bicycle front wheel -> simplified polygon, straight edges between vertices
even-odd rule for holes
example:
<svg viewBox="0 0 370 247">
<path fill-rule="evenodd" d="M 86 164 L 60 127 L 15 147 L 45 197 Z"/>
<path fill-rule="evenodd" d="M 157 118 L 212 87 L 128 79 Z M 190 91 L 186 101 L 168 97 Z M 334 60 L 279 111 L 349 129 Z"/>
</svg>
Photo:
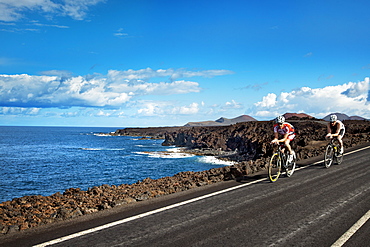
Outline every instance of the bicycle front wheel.
<svg viewBox="0 0 370 247">
<path fill-rule="evenodd" d="M 275 153 L 271 158 L 268 168 L 268 174 L 270 182 L 275 182 L 279 178 L 281 171 L 281 160 L 278 154 L 279 153 Z"/>
<path fill-rule="evenodd" d="M 333 161 L 334 155 L 334 150 L 332 145 L 328 145 L 326 148 L 326 150 L 324 158 L 325 167 L 328 168 L 330 167 Z"/>
<path fill-rule="evenodd" d="M 335 153 L 335 159 L 337 164 L 340 165 L 342 163 L 343 159 L 343 153 L 341 154 L 339 150 L 341 149 L 338 147 L 336 149 L 337 151 Z"/>
</svg>

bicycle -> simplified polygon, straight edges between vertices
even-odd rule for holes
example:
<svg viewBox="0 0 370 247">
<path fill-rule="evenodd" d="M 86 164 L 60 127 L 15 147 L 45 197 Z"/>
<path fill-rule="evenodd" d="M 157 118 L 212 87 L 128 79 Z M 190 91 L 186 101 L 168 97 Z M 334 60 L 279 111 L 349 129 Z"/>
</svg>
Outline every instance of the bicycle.
<svg viewBox="0 0 370 247">
<path fill-rule="evenodd" d="M 324 163 L 326 168 L 329 168 L 332 164 L 334 162 L 338 164 L 338 165 L 342 163 L 343 159 L 343 153 L 340 153 L 340 146 L 338 142 L 337 138 L 332 138 L 326 147 L 326 149 L 324 157 Z"/>
<path fill-rule="evenodd" d="M 268 166 L 268 174 L 270 182 L 274 182 L 278 179 L 282 172 L 282 170 L 284 170 L 287 177 L 291 177 L 293 174 L 295 170 L 296 166 L 296 158 L 294 153 L 292 162 L 287 162 L 287 160 L 288 156 L 284 153 L 285 145 L 283 144 L 278 144 L 278 148 L 276 152 L 271 156 L 270 162 Z"/>
</svg>

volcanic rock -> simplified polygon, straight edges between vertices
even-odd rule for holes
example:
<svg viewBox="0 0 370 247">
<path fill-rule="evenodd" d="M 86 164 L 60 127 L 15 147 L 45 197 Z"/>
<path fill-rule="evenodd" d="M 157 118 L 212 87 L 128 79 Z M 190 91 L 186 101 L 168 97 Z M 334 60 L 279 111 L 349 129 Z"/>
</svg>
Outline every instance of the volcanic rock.
<svg viewBox="0 0 370 247">
<path fill-rule="evenodd" d="M 171 127 L 149 128 L 129 128 L 122 130 L 118 130 L 112 135 L 120 135 L 143 136 L 151 138 L 165 138 L 163 145 L 174 145 L 185 148 L 187 152 L 203 155 L 213 155 L 223 159 L 236 162 L 235 165 L 212 169 L 207 171 L 195 172 L 187 171 L 179 173 L 171 177 L 166 177 L 155 180 L 148 178 L 133 184 L 109 185 L 96 186 L 84 191 L 78 188 L 69 188 L 63 193 L 56 193 L 50 196 L 30 195 L 0 203 L 0 234 L 14 234 L 38 226 L 73 218 L 111 208 L 137 202 L 223 181 L 234 179 L 266 169 L 266 164 L 274 151 L 274 147 L 270 143 L 273 137 L 272 127 L 273 121 L 250 121 L 227 126 L 199 127 Z M 325 139 L 327 122 L 316 120 L 288 120 L 294 125 L 297 135 L 292 144 L 299 160 L 323 154 L 327 143 Z M 346 128 L 344 139 L 345 149 L 357 145 L 370 142 L 370 121 L 344 120 Z"/>
</svg>

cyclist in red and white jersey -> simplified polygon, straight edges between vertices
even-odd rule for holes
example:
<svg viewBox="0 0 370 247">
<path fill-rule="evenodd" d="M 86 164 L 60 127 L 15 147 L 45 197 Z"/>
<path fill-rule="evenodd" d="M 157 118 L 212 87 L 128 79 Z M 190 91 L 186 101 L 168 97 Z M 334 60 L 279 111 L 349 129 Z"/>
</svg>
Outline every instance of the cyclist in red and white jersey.
<svg viewBox="0 0 370 247">
<path fill-rule="evenodd" d="M 280 143 L 284 143 L 288 150 L 289 151 L 288 162 L 291 162 L 295 154 L 290 145 L 290 142 L 295 138 L 294 126 L 287 122 L 285 122 L 285 117 L 283 116 L 278 116 L 275 120 L 274 129 L 273 127 L 275 139 L 270 143 L 274 143 L 276 144 Z M 279 134 L 283 136 L 282 139 L 279 139 Z"/>
<path fill-rule="evenodd" d="M 340 145 L 340 153 L 342 154 L 344 151 L 343 145 L 343 141 L 342 139 L 344 135 L 345 131 L 345 127 L 343 123 L 339 120 L 338 121 L 336 114 L 335 116 L 334 114 L 330 116 L 330 121 L 327 126 L 328 135 L 327 133 L 326 137 L 329 138 L 337 137 L 337 138 Z"/>
</svg>

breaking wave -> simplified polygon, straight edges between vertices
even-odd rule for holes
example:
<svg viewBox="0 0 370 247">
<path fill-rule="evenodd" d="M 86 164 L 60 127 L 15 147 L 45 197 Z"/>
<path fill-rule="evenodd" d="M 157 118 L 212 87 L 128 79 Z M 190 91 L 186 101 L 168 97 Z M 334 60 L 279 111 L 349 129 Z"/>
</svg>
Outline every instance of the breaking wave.
<svg viewBox="0 0 370 247">
<path fill-rule="evenodd" d="M 204 163 L 208 163 L 218 165 L 225 165 L 230 166 L 235 164 L 235 162 L 231 161 L 227 161 L 219 159 L 213 156 L 202 156 L 198 158 L 198 162 Z"/>
</svg>

